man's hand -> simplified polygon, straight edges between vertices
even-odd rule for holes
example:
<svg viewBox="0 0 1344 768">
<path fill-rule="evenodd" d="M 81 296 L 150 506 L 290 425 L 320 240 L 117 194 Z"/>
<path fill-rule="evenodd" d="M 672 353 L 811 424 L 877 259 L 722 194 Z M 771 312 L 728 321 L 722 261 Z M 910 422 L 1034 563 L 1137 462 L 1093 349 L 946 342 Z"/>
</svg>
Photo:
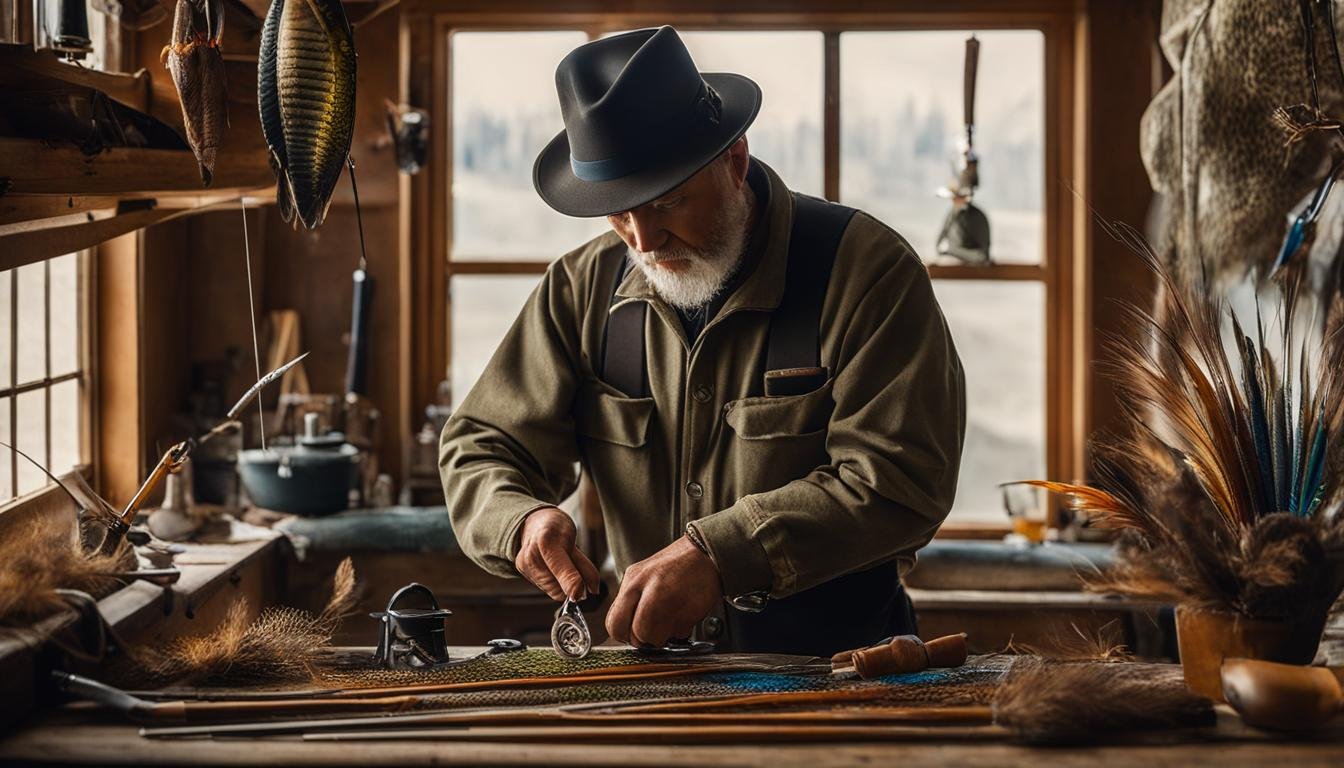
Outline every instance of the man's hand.
<svg viewBox="0 0 1344 768">
<path fill-rule="evenodd" d="M 567 596 L 575 600 L 582 599 L 586 593 L 597 593 L 600 587 L 599 571 L 588 558 L 576 545 L 576 527 L 569 515 L 554 507 L 543 507 L 527 515 L 520 533 L 520 548 L 514 564 L 519 573 L 556 601 L 563 601 Z"/>
<path fill-rule="evenodd" d="M 662 647 L 669 639 L 689 639 L 697 622 L 704 618 L 723 597 L 719 573 L 713 561 L 684 536 L 672 544 L 644 560 L 630 566 L 626 571 L 617 596 L 607 615 L 606 627 L 611 637 L 631 645 Z"/>
</svg>

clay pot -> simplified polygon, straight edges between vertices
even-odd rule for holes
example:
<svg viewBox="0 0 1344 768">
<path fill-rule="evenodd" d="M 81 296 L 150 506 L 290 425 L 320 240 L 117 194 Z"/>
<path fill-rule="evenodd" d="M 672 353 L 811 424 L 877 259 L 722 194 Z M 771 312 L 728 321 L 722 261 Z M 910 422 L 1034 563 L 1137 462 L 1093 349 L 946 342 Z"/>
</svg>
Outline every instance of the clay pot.
<svg viewBox="0 0 1344 768">
<path fill-rule="evenodd" d="M 1235 613 L 1176 606 L 1176 624 L 1179 653 L 1186 685 L 1192 692 L 1223 703 L 1221 668 L 1224 658 L 1246 658 L 1300 665 L 1309 664 L 1314 658 L 1324 626 L 1324 616 L 1289 622 L 1254 620 Z"/>
</svg>

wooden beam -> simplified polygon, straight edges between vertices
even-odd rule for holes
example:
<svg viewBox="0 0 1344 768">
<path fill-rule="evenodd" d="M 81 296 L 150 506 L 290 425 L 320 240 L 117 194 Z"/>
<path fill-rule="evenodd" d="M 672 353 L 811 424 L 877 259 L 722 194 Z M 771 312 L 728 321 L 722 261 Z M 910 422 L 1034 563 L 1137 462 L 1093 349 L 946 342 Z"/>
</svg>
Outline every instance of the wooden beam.
<svg viewBox="0 0 1344 768">
<path fill-rule="evenodd" d="M 134 148 L 114 148 L 89 156 L 72 146 L 50 146 L 39 140 L 0 137 L 0 167 L 5 169 L 6 176 L 0 178 L 0 189 L 9 194 L 106 195 L 133 194 L 156 197 L 184 193 L 195 195 L 208 194 L 212 188 L 202 187 L 198 163 L 190 151 Z M 265 153 L 248 148 L 225 145 L 215 168 L 214 187 L 223 189 L 265 187 L 275 182 Z"/>
<path fill-rule="evenodd" d="M 95 260 L 98 278 L 95 285 L 99 322 L 95 323 L 95 375 L 91 377 L 96 388 L 95 402 L 99 428 L 96 434 L 96 477 L 101 494 L 115 505 L 132 497 L 142 480 L 144 469 L 141 458 L 144 453 L 143 402 L 141 395 L 140 366 L 142 355 L 142 309 L 139 297 L 141 258 L 137 234 L 126 234 L 102 244 L 97 250 Z"/>
</svg>

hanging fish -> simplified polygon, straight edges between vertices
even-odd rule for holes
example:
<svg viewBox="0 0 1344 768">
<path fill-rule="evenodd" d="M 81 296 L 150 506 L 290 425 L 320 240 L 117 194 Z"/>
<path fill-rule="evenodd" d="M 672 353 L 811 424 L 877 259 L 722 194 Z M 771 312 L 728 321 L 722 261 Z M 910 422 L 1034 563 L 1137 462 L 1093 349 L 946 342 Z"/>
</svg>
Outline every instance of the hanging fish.
<svg viewBox="0 0 1344 768">
<path fill-rule="evenodd" d="M 219 46 L 223 28 L 223 0 L 177 0 L 174 17 L 172 40 L 162 51 L 161 59 L 170 72 L 181 103 L 187 141 L 198 161 L 203 184 L 208 187 L 212 180 L 217 151 L 228 122 L 225 66 Z"/>
<path fill-rule="evenodd" d="M 295 217 L 311 230 L 322 224 L 334 187 L 347 160 L 353 135 L 355 110 L 356 58 L 352 31 L 340 0 L 273 0 L 263 26 L 258 65 L 258 97 L 261 126 L 270 150 L 270 163 L 277 180 L 277 200 L 283 220 L 296 226 Z"/>
</svg>

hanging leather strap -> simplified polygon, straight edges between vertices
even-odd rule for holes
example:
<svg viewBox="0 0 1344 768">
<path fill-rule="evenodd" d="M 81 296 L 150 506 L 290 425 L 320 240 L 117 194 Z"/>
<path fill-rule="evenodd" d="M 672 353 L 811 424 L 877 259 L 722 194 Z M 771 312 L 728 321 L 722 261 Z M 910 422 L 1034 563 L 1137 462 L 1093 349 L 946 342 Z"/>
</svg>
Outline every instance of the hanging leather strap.
<svg viewBox="0 0 1344 768">
<path fill-rule="evenodd" d="M 794 209 L 787 259 L 786 283 L 780 306 L 772 313 L 767 346 L 766 371 L 811 369 L 820 367 L 820 319 L 831 273 L 841 237 L 856 209 L 793 192 Z M 645 344 L 646 302 L 632 301 L 610 312 L 607 320 L 602 372 L 603 379 L 631 397 L 646 397 L 649 393 Z M 616 292 L 632 265 L 627 258 L 614 278 L 611 288 L 609 307 L 621 301 Z"/>
</svg>

